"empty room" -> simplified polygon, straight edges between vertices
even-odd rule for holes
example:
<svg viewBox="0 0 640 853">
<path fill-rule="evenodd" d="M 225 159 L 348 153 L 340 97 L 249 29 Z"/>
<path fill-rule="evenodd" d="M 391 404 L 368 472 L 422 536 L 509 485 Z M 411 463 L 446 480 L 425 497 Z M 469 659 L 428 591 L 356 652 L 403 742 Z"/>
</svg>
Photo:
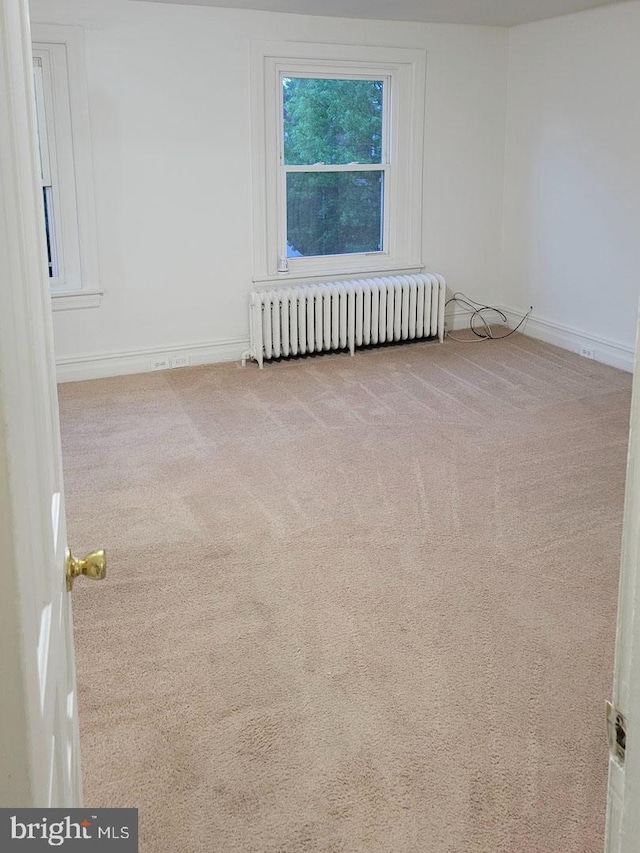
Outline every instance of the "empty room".
<svg viewBox="0 0 640 853">
<path fill-rule="evenodd" d="M 633 749 L 640 704 L 640 585 L 635 588 L 640 474 L 635 474 L 633 383 L 640 265 L 640 0 L 1 0 L 0 215 L 0 540 L 3 562 L 0 613 L 3 683 L 0 807 L 74 810 L 136 810 L 139 850 L 161 853 L 634 853 L 640 828 L 640 762 Z"/>
</svg>

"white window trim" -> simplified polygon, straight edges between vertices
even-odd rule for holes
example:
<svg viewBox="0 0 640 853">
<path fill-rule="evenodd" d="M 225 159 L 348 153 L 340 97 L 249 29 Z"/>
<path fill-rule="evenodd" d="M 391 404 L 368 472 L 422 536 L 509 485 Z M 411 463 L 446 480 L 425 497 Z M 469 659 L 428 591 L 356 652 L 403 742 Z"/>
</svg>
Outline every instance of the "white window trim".
<svg viewBox="0 0 640 853">
<path fill-rule="evenodd" d="M 251 55 L 254 283 L 301 279 L 414 271 L 422 270 L 422 210 L 424 117 L 426 54 L 421 50 L 333 44 L 318 44 L 287 42 L 252 42 Z M 355 255 L 288 259 L 289 272 L 278 272 L 278 262 L 286 217 L 281 187 L 281 76 L 312 76 L 314 72 L 319 75 L 333 74 L 344 77 L 385 79 L 392 102 L 390 129 L 393 149 L 389 167 L 390 177 L 387 201 L 389 214 L 385 223 L 385 251 Z"/>
<path fill-rule="evenodd" d="M 102 291 L 99 284 L 97 237 L 88 95 L 85 65 L 84 33 L 81 27 L 33 23 L 31 27 L 33 53 L 49 65 L 50 85 L 47 120 L 54 137 L 55 163 L 50 164 L 57 177 L 60 208 L 56 223 L 59 234 L 59 247 L 63 257 L 64 276 L 60 281 L 51 280 L 52 307 L 56 310 L 96 307 L 100 305 Z"/>
</svg>

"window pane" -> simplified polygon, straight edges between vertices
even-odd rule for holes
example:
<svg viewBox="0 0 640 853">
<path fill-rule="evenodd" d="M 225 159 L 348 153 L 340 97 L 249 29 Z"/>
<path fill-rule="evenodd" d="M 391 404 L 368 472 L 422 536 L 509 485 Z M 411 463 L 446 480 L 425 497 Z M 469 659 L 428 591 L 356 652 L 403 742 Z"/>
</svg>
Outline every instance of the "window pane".
<svg viewBox="0 0 640 853">
<path fill-rule="evenodd" d="M 382 160 L 383 110 L 383 81 L 364 80 L 299 78 L 283 78 L 284 126 L 284 149 L 285 165 L 310 165 L 321 163 L 329 165 L 362 164 L 380 164 Z"/>
<path fill-rule="evenodd" d="M 383 191 L 384 172 L 378 170 L 350 172 L 295 172 L 287 174 L 287 257 L 298 257 L 375 252 L 382 251 Z"/>
</svg>

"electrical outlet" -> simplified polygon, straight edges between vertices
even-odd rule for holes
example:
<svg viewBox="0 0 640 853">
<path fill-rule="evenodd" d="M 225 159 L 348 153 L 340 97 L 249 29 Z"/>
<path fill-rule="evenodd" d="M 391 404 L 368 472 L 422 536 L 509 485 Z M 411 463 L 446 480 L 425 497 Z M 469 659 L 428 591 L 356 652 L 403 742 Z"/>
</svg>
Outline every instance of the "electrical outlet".
<svg viewBox="0 0 640 853">
<path fill-rule="evenodd" d="M 152 370 L 162 370 L 169 369 L 169 358 L 162 356 L 157 356 L 152 360 L 151 365 Z"/>
<path fill-rule="evenodd" d="M 188 367 L 190 364 L 190 357 L 187 355 L 172 355 L 171 358 L 171 368 L 177 368 Z"/>
<path fill-rule="evenodd" d="M 585 345 L 581 347 L 580 353 L 583 357 L 591 359 L 595 359 L 595 348 Z"/>
</svg>

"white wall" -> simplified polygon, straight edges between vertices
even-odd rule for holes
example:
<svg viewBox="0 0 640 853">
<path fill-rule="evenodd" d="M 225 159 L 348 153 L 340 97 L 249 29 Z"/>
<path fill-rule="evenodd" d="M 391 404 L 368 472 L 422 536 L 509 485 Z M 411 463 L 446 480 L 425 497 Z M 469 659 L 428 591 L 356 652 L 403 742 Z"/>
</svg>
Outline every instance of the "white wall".
<svg viewBox="0 0 640 853">
<path fill-rule="evenodd" d="M 427 119 L 425 157 L 424 261 L 428 269 L 445 273 L 452 287 L 483 299 L 504 300 L 499 284 L 508 33 L 496 28 L 361 21 L 112 0 L 31 0 L 33 21 L 80 25 L 85 29 L 101 283 L 105 294 L 100 308 L 55 313 L 56 345 L 63 378 L 146 368 L 152 355 L 110 360 L 103 355 L 204 346 L 191 352 L 197 360 L 238 357 L 248 337 L 247 293 L 252 288 L 249 61 L 249 39 L 266 38 L 416 47 L 427 49 Z"/>
<path fill-rule="evenodd" d="M 640 278 L 640 2 L 631 2 L 514 28 L 510 31 L 507 135 L 505 166 L 503 261 L 503 281 L 510 305 L 521 311 L 533 303 L 536 321 L 530 329 L 534 334 L 578 350 L 591 342 L 597 358 L 631 368 Z"/>
</svg>

